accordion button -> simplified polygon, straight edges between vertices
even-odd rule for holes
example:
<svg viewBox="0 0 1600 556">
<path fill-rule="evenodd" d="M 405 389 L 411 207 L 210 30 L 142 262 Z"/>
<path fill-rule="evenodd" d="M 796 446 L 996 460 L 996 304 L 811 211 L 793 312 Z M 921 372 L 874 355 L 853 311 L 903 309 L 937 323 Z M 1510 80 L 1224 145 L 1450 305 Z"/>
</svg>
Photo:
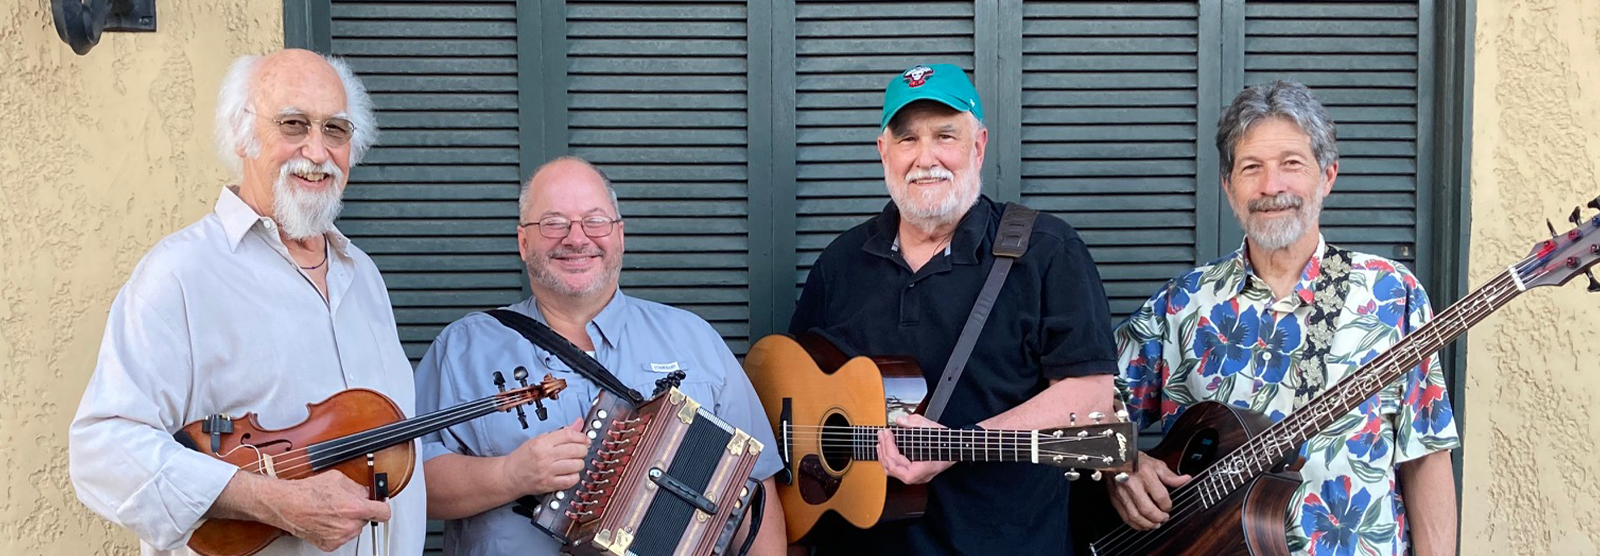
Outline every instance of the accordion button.
<svg viewBox="0 0 1600 556">
<path fill-rule="evenodd" d="M 587 432 L 587 437 L 592 440 L 598 437 L 595 431 L 591 430 Z"/>
<path fill-rule="evenodd" d="M 604 419 L 608 416 L 607 412 L 603 409 L 599 409 L 601 410 L 597 410 L 597 417 L 601 419 Z"/>
<path fill-rule="evenodd" d="M 602 421 L 598 420 L 594 420 L 591 424 L 592 429 L 600 429 L 603 425 Z"/>
</svg>

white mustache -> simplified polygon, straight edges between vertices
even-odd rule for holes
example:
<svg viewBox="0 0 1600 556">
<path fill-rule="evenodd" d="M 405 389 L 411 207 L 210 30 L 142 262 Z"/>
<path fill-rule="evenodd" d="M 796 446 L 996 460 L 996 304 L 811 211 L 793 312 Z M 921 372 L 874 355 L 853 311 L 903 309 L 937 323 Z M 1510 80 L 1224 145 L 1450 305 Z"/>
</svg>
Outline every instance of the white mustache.
<svg viewBox="0 0 1600 556">
<path fill-rule="evenodd" d="M 942 167 L 936 166 L 928 169 L 920 169 L 914 168 L 904 177 L 907 183 L 925 179 L 937 179 L 950 181 L 954 181 L 954 174 Z"/>
<path fill-rule="evenodd" d="M 320 164 L 315 163 L 303 157 L 296 156 L 284 163 L 280 170 L 280 174 L 284 177 L 294 174 L 322 173 L 331 176 L 335 184 L 343 183 L 344 176 L 341 170 L 330 159 Z"/>
</svg>

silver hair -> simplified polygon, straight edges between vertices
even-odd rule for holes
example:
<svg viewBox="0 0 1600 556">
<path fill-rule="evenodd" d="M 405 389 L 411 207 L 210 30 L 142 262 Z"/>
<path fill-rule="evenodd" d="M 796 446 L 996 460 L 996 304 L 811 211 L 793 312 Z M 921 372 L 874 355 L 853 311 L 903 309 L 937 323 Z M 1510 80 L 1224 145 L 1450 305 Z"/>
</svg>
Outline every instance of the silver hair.
<svg viewBox="0 0 1600 556">
<path fill-rule="evenodd" d="M 531 200 L 531 186 L 534 177 L 551 165 L 561 162 L 569 161 L 580 163 L 596 173 L 600 178 L 608 194 L 615 216 L 620 219 L 621 215 L 617 194 L 609 177 L 599 168 L 592 163 L 580 157 L 571 155 L 564 155 L 555 158 L 541 165 L 521 186 L 519 196 L 519 215 L 526 211 Z"/>
<path fill-rule="evenodd" d="M 235 175 L 242 175 L 243 160 L 237 152 L 242 149 L 248 158 L 259 157 L 261 145 L 256 138 L 256 118 L 252 117 L 252 81 L 262 56 L 246 55 L 236 59 L 225 74 L 219 91 L 215 120 L 215 140 L 219 156 Z M 363 84 L 341 58 L 323 55 L 323 59 L 333 68 L 340 79 L 346 96 L 346 108 L 344 116 L 355 126 L 351 141 L 350 166 L 357 165 L 378 138 L 379 130 L 373 113 L 371 100 Z"/>
<path fill-rule="evenodd" d="M 1227 183 L 1233 169 L 1237 144 L 1250 128 L 1263 121 L 1274 119 L 1284 119 L 1297 125 L 1309 138 L 1311 148 L 1320 168 L 1325 171 L 1338 160 L 1336 127 L 1324 107 L 1306 86 L 1297 82 L 1281 80 L 1249 87 L 1242 91 L 1226 109 L 1219 120 L 1216 140 L 1221 161 L 1220 170 L 1223 181 Z"/>
</svg>

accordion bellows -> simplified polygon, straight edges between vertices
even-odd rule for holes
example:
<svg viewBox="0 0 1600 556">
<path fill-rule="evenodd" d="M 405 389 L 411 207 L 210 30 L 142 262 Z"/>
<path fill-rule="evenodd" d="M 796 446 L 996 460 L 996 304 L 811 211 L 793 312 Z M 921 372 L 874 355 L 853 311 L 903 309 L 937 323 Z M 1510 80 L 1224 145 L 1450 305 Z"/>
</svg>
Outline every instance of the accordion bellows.
<svg viewBox="0 0 1600 556">
<path fill-rule="evenodd" d="M 578 486 L 549 494 L 536 501 L 525 500 L 517 511 L 530 517 L 536 526 L 564 541 L 563 552 L 574 555 L 703 556 L 724 554 L 748 508 L 754 484 L 749 476 L 763 445 L 745 433 L 728 425 L 675 388 L 647 400 L 634 411 L 623 399 L 603 391 L 586 418 L 585 431 L 591 441 L 589 455 Z"/>
</svg>

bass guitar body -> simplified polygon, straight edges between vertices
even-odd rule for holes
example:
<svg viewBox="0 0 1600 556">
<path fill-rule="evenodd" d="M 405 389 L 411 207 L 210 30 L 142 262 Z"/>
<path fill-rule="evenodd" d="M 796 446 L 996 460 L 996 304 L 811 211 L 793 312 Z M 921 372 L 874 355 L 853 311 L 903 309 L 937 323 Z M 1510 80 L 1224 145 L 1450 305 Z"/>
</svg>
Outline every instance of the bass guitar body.
<svg viewBox="0 0 1600 556">
<path fill-rule="evenodd" d="M 1071 490 L 1072 518 L 1077 554 L 1101 556 L 1202 556 L 1221 555 L 1288 556 L 1285 527 L 1286 510 L 1302 479 L 1297 471 L 1282 470 L 1260 474 L 1245 481 L 1230 492 L 1218 492 L 1215 499 L 1202 497 L 1189 504 L 1174 507 L 1167 523 L 1152 531 L 1137 531 L 1124 524 L 1110 502 L 1105 485 L 1081 485 Z M 1215 402 L 1203 402 L 1186 409 L 1159 445 L 1147 453 L 1178 472 L 1193 477 L 1211 467 L 1217 460 L 1239 448 L 1270 425 L 1268 417 Z M 1210 469 L 1213 474 L 1226 469 Z"/>
<path fill-rule="evenodd" d="M 866 529 L 882 522 L 921 516 L 927 503 L 924 485 L 907 485 L 888 476 L 879 462 L 855 460 L 847 433 L 815 432 L 827 430 L 847 431 L 852 426 L 884 427 L 894 418 L 917 411 L 927 392 L 926 381 L 917 365 L 908 359 L 880 357 L 850 359 L 823 338 L 808 335 L 795 340 L 779 336 L 770 337 L 754 345 L 745 359 L 751 380 L 777 432 L 780 452 L 787 466 L 778 487 L 790 542 L 797 542 L 813 531 L 826 514 L 834 513 L 854 527 Z M 781 423 L 793 424 L 786 432 Z"/>
</svg>

